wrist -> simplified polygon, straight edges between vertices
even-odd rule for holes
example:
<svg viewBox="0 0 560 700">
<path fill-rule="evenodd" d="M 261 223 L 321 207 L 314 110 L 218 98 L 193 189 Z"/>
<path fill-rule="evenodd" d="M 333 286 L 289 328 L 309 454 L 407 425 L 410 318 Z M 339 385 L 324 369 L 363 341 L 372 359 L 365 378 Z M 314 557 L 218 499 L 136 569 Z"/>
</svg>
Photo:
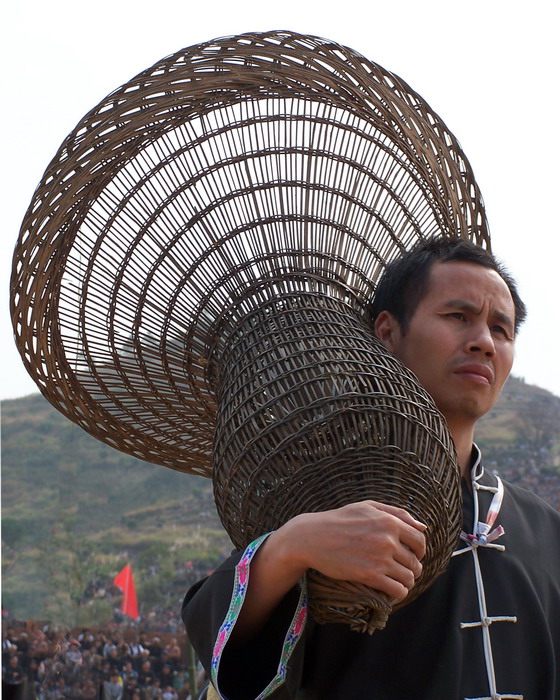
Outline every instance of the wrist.
<svg viewBox="0 0 560 700">
<path fill-rule="evenodd" d="M 264 555 L 273 557 L 275 566 L 285 579 L 289 579 L 294 586 L 310 567 L 309 557 L 305 549 L 301 529 L 305 516 L 296 516 L 271 534 L 264 544 L 265 550 Z"/>
</svg>

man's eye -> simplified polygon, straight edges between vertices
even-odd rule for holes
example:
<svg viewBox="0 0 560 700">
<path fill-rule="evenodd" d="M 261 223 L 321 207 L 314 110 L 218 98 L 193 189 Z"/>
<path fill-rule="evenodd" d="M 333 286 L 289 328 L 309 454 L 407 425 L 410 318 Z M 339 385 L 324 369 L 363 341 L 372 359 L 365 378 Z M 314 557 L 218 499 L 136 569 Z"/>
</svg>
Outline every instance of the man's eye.
<svg viewBox="0 0 560 700">
<path fill-rule="evenodd" d="M 498 325 L 495 325 L 491 328 L 492 332 L 493 332 L 497 334 L 502 335 L 507 338 L 511 337 L 510 336 L 509 331 L 508 333 L 507 329 L 502 326 Z"/>
<path fill-rule="evenodd" d="M 448 314 L 447 313 L 448 317 L 453 318 L 459 320 L 465 320 L 465 316 L 463 313 L 459 312 L 453 312 Z"/>
</svg>

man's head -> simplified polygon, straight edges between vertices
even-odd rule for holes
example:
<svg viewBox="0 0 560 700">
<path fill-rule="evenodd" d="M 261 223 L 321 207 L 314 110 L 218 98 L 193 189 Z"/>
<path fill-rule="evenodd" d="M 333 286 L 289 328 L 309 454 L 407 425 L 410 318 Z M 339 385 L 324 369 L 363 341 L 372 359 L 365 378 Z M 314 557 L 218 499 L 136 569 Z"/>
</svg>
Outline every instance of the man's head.
<svg viewBox="0 0 560 700">
<path fill-rule="evenodd" d="M 465 451 L 471 440 L 475 422 L 493 406 L 512 367 L 515 332 L 525 316 L 525 309 L 512 279 L 489 254 L 468 242 L 437 239 L 421 245 L 389 266 L 380 282 L 373 308 L 375 334 L 418 378 L 447 420 L 456 445 L 463 444 Z"/>
<path fill-rule="evenodd" d="M 436 262 L 469 262 L 493 270 L 502 278 L 509 290 L 515 307 L 515 332 L 516 334 L 526 317 L 526 308 L 518 293 L 516 283 L 504 267 L 486 250 L 467 240 L 438 237 L 420 243 L 387 266 L 379 282 L 371 308 L 372 321 L 374 322 L 381 311 L 389 311 L 401 325 L 401 329 L 404 334 L 418 304 L 427 293 L 432 265 Z"/>
</svg>

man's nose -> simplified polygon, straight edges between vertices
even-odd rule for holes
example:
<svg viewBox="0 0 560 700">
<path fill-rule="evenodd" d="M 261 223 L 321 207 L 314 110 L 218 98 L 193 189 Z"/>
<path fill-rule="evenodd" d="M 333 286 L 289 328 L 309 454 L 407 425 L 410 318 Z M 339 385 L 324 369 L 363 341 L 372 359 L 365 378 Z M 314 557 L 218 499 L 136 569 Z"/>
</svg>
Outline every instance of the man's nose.
<svg viewBox="0 0 560 700">
<path fill-rule="evenodd" d="M 478 324 L 472 327 L 472 332 L 470 336 L 470 339 L 467 344 L 469 353 L 482 353 L 488 357 L 493 357 L 495 354 L 495 343 L 490 328 L 485 324 Z"/>
</svg>

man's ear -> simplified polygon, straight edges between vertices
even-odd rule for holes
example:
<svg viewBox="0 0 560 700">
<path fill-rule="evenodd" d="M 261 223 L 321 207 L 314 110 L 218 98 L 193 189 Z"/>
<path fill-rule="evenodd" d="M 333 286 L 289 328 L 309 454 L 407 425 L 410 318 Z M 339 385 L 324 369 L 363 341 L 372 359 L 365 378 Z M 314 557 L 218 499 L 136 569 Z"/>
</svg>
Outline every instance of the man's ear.
<svg viewBox="0 0 560 700">
<path fill-rule="evenodd" d="M 389 351 L 394 352 L 396 351 L 397 342 L 401 335 L 401 330 L 400 325 L 396 318 L 389 312 L 384 310 L 377 317 L 374 323 L 374 332 L 376 336 Z"/>
</svg>

